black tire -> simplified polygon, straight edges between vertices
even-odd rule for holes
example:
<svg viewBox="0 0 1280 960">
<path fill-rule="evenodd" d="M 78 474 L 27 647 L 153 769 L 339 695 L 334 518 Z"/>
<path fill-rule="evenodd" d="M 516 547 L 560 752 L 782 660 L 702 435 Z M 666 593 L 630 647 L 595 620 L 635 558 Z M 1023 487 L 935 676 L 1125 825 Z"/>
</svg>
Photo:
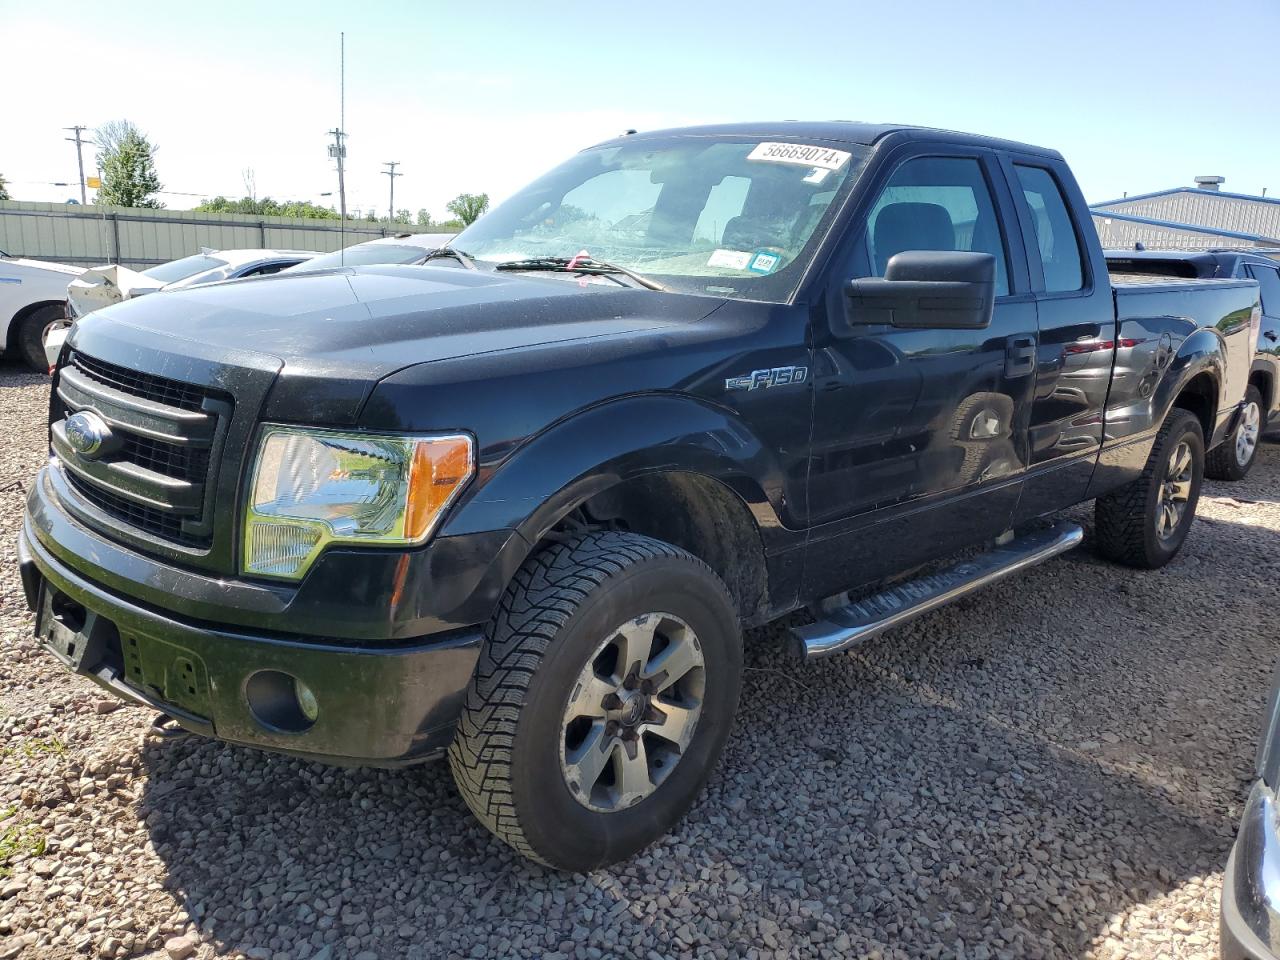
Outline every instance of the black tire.
<svg viewBox="0 0 1280 960">
<path fill-rule="evenodd" d="M 630 857 L 667 832 L 693 804 L 714 769 L 732 724 L 741 684 L 742 652 L 737 613 L 725 585 L 703 562 L 674 546 L 636 534 L 601 531 L 548 547 L 531 557 L 516 574 L 487 629 L 487 638 L 468 690 L 448 760 L 461 795 L 482 824 L 524 856 L 557 869 L 583 872 Z M 652 611 L 676 616 L 693 630 L 704 662 L 700 711 L 688 745 L 654 790 L 632 806 L 599 813 L 575 798 L 562 764 L 567 704 L 580 688 L 577 681 L 611 631 Z"/>
<path fill-rule="evenodd" d="M 1172 560 L 1184 543 L 1194 519 L 1203 478 L 1205 456 L 1203 434 L 1200 423 L 1192 413 L 1176 408 L 1169 414 L 1157 435 L 1143 472 L 1136 480 L 1098 499 L 1095 504 L 1095 541 L 1098 551 L 1110 560 L 1129 566 L 1144 569 L 1157 569 Z M 1187 444 L 1191 459 L 1189 470 L 1189 490 L 1180 519 L 1167 536 L 1161 536 L 1158 531 L 1162 492 L 1172 457 L 1183 444 Z"/>
<path fill-rule="evenodd" d="M 1249 385 L 1245 395 L 1245 406 L 1236 425 L 1226 438 L 1206 455 L 1205 476 L 1211 479 L 1223 481 L 1240 481 L 1247 475 L 1257 458 L 1258 443 L 1267 430 L 1266 414 L 1261 393 L 1256 386 Z M 1249 422 L 1250 415 L 1254 418 L 1255 427 L 1253 431 L 1252 444 L 1242 443 L 1241 433 Z M 1241 462 L 1241 447 L 1248 447 Z"/>
<path fill-rule="evenodd" d="M 43 339 L 44 331 L 55 322 L 65 318 L 65 308 L 56 304 L 38 308 L 23 318 L 16 335 L 17 352 L 24 363 L 33 370 L 46 374 L 50 366 L 45 356 Z"/>
</svg>

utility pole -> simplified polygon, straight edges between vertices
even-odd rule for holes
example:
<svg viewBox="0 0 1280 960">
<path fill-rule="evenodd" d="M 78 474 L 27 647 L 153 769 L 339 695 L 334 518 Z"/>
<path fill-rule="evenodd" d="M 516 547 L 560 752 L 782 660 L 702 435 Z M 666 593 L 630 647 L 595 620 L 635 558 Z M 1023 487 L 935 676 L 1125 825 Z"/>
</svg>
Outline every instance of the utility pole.
<svg viewBox="0 0 1280 960">
<path fill-rule="evenodd" d="M 334 143 L 329 146 L 328 151 L 330 158 L 335 159 L 337 164 L 340 217 L 344 222 L 346 218 L 345 186 L 344 177 L 344 162 L 346 154 L 344 139 L 346 135 L 341 129 L 336 128 L 327 132 L 334 137 Z"/>
<path fill-rule="evenodd" d="M 65 139 L 76 144 L 81 201 L 81 205 L 87 205 L 87 200 L 82 152 L 83 142 L 80 134 L 88 128 L 82 125 L 76 125 L 70 128 L 63 128 L 68 131 L 74 131 L 74 137 Z"/>
<path fill-rule="evenodd" d="M 345 249 L 345 227 L 346 213 L 344 169 L 346 151 L 344 142 L 345 134 L 345 32 L 340 32 L 340 126 L 329 132 L 334 136 L 335 142 L 329 149 L 330 156 L 336 159 L 337 164 L 340 208 L 340 250 Z"/>
<path fill-rule="evenodd" d="M 394 179 L 399 176 L 403 176 L 403 173 L 397 173 L 395 169 L 399 164 L 399 162 L 387 162 L 382 165 L 389 168 L 383 171 L 384 174 L 389 176 L 390 186 L 389 209 L 389 220 L 394 222 L 395 218 L 394 195 Z"/>
</svg>

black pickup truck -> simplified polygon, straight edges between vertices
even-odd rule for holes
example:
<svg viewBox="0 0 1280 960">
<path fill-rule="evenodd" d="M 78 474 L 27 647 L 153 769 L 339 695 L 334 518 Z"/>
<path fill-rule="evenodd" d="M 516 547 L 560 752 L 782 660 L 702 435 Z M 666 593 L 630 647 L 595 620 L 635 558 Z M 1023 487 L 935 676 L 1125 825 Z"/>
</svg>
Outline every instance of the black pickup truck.
<svg viewBox="0 0 1280 960">
<path fill-rule="evenodd" d="M 1193 522 L 1205 459 L 1239 417 L 1260 319 L 1256 281 L 1149 279 L 1113 286 L 1080 192 L 1059 153 L 1021 144 L 912 127 L 793 122 L 717 126 L 624 136 L 584 151 L 522 190 L 420 266 L 369 266 L 230 283 L 112 306 L 78 321 L 58 358 L 50 410 L 51 458 L 31 487 L 18 556 L 39 639 L 70 668 L 202 735 L 342 764 L 402 765 L 448 755 L 460 791 L 481 822 L 524 855 L 563 869 L 583 870 L 630 856 L 678 821 L 706 783 L 729 732 L 741 685 L 743 629 L 807 607 L 817 619 L 792 634 L 802 656 L 823 657 L 1080 542 L 1081 527 L 1046 517 L 1096 498 L 1095 548 L 1123 564 L 1155 569 L 1176 555 Z"/>
<path fill-rule="evenodd" d="M 1260 438 L 1280 429 L 1280 260 L 1280 250 L 1264 251 L 1246 249 L 1213 249 L 1201 251 L 1158 250 L 1145 251 L 1106 251 L 1108 267 L 1113 276 L 1121 274 L 1194 278 L 1245 278 L 1257 280 L 1260 288 L 1261 328 L 1242 413 L 1227 440 L 1211 453 L 1206 463 L 1206 475 L 1214 479 L 1242 480 L 1255 462 Z"/>
</svg>

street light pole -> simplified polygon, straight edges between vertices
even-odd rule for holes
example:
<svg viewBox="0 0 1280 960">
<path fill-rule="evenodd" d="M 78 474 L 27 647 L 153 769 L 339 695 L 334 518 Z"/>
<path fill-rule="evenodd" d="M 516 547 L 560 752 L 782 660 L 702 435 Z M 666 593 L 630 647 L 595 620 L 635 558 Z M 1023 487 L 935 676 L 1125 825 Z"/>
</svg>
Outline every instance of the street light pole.
<svg viewBox="0 0 1280 960">
<path fill-rule="evenodd" d="M 399 162 L 387 162 L 382 165 L 390 169 L 382 171 L 384 174 L 389 176 L 390 184 L 389 211 L 389 220 L 393 222 L 395 218 L 394 195 L 394 181 L 396 177 L 404 175 L 401 173 L 397 173 L 395 168 L 399 165 Z"/>
<path fill-rule="evenodd" d="M 63 129 L 70 131 L 74 131 L 74 138 L 63 138 L 70 142 L 74 142 L 76 146 L 79 175 L 79 180 L 81 200 L 81 205 L 87 205 L 87 200 L 82 152 L 82 148 L 83 142 L 81 138 L 81 133 L 88 128 L 82 125 L 76 125 L 72 127 Z"/>
</svg>

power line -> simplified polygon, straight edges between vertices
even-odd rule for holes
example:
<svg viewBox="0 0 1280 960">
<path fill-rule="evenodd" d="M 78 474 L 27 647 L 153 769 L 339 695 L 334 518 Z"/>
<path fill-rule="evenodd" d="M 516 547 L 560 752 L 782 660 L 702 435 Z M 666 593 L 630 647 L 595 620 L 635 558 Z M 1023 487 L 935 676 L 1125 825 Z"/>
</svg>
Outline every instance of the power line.
<svg viewBox="0 0 1280 960">
<path fill-rule="evenodd" d="M 384 174 L 389 176 L 390 187 L 389 208 L 389 220 L 394 221 L 395 217 L 394 196 L 394 181 L 396 177 L 404 175 L 401 173 L 397 173 L 395 169 L 399 164 L 399 162 L 387 162 L 382 165 L 390 169 L 382 171 Z"/>
</svg>

